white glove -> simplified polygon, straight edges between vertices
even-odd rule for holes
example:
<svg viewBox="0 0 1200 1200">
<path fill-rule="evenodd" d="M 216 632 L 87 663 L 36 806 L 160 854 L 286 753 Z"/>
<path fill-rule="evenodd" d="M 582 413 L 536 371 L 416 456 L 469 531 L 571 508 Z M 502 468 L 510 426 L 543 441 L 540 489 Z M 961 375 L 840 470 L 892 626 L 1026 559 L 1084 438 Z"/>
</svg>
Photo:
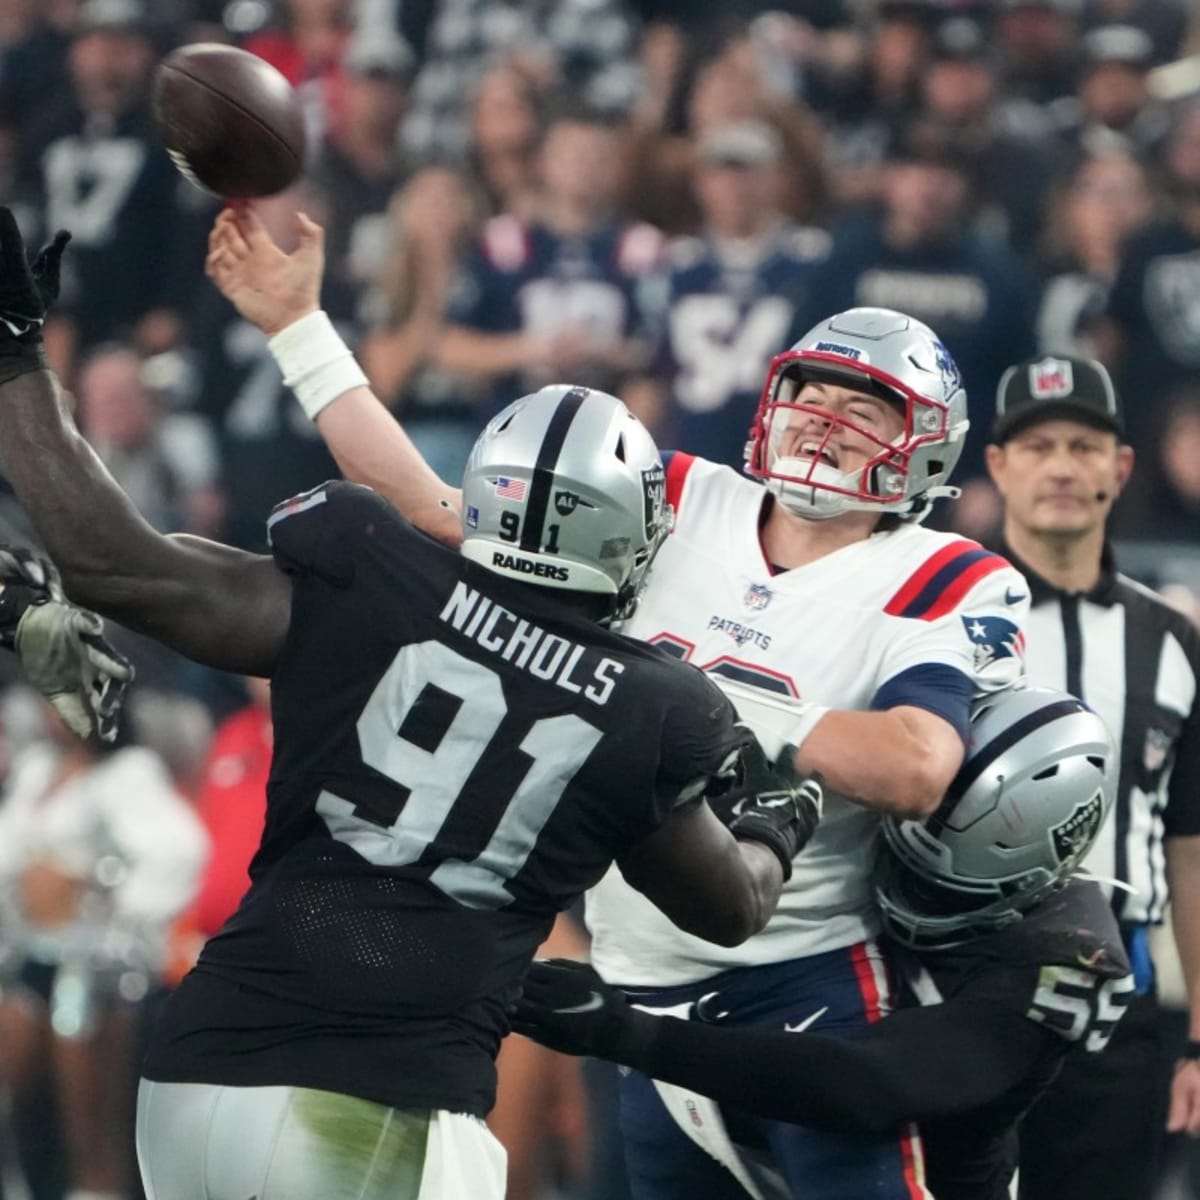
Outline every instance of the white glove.
<svg viewBox="0 0 1200 1200">
<path fill-rule="evenodd" d="M 68 603 L 52 563 L 23 548 L 0 545 L 0 627 L 0 641 L 16 650 L 28 681 L 52 703 L 67 726 L 83 739 L 95 734 L 108 743 L 114 739 L 125 690 L 133 678 L 133 666 L 103 638 L 103 623 L 98 615 Z"/>
</svg>

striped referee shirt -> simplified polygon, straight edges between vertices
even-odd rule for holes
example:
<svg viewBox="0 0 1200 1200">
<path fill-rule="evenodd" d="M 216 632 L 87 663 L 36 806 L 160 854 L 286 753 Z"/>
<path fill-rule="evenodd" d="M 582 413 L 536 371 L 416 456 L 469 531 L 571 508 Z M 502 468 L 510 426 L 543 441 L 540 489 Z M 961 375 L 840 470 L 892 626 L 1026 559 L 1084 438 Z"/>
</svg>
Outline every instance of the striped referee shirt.
<svg viewBox="0 0 1200 1200">
<path fill-rule="evenodd" d="M 1161 923 L 1167 897 L 1163 837 L 1200 835 L 1200 635 L 1187 618 L 1147 588 L 1116 571 L 1110 546 L 1105 547 L 1100 581 L 1087 593 L 1064 592 L 1040 577 L 1006 547 L 1002 551 L 1030 584 L 1032 605 L 1026 629 L 1028 673 L 1031 683 L 1063 689 L 1086 702 L 1105 721 L 1119 748 L 1119 782 L 1115 806 L 1084 865 L 1098 876 L 1120 880 L 1136 890 L 1113 892 L 1114 909 L 1121 922 Z"/>
</svg>

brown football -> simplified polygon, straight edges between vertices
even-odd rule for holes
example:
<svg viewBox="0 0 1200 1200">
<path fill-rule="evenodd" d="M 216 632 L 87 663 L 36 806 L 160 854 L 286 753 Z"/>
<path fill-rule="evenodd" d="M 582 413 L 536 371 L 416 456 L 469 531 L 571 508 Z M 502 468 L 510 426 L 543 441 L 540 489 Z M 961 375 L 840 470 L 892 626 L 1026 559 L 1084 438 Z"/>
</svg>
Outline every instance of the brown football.
<svg viewBox="0 0 1200 1200">
<path fill-rule="evenodd" d="M 304 120 L 298 97 L 282 74 L 265 61 L 241 49 L 217 43 L 197 43 L 176 49 L 158 65 L 153 86 L 153 111 L 160 135 L 172 160 L 186 177 L 214 194 L 231 199 L 270 195 L 285 188 L 297 177 L 303 165 L 305 140 Z"/>
</svg>

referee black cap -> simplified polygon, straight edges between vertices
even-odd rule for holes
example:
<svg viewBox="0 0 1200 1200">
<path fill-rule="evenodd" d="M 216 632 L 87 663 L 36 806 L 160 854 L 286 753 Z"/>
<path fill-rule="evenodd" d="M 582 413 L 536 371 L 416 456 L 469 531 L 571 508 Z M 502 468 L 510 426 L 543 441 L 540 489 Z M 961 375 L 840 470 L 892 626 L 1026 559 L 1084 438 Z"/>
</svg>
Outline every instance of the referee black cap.
<svg viewBox="0 0 1200 1200">
<path fill-rule="evenodd" d="M 1077 420 L 1124 437 L 1124 419 L 1121 404 L 1108 371 L 1096 360 L 1066 356 L 1046 356 L 1027 360 L 1008 368 L 999 382 L 993 436 L 994 443 L 1002 443 L 1020 431 L 1043 420 L 1062 419 Z"/>
</svg>

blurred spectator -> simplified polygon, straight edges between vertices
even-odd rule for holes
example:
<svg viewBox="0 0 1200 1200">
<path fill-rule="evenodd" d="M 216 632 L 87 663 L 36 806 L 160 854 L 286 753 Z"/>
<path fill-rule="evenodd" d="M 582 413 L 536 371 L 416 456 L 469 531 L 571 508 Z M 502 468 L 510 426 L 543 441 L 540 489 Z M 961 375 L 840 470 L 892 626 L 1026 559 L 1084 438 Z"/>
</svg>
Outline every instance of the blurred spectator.
<svg viewBox="0 0 1200 1200">
<path fill-rule="evenodd" d="M 1186 0 L 1084 0 L 1083 27 L 1087 29 L 1114 24 L 1127 24 L 1142 30 L 1149 36 L 1152 46 L 1152 59 L 1155 64 L 1170 62 L 1182 53 L 1187 29 L 1187 15 L 1189 6 Z"/>
<path fill-rule="evenodd" d="M 84 359 L 79 370 L 76 390 L 78 423 L 100 458 L 150 524 L 163 531 L 189 531 L 210 535 L 218 531 L 223 510 L 216 445 L 207 424 L 193 417 L 165 417 L 143 377 L 143 363 L 135 351 L 123 345 L 111 343 L 94 348 Z"/>
<path fill-rule="evenodd" d="M 396 36 L 353 37 L 341 62 L 345 76 L 336 123 L 325 136 L 312 174 L 328 199 L 329 222 L 326 228 L 327 273 L 336 275 L 349 284 L 365 285 L 375 281 L 384 255 L 387 235 L 387 206 L 404 173 L 398 146 L 399 125 L 407 107 L 408 87 L 414 65 L 412 50 Z"/>
<path fill-rule="evenodd" d="M 832 58 L 837 70 L 821 72 L 818 64 L 808 81 L 807 95 L 814 107 L 826 117 L 829 135 L 826 146 L 837 199 L 844 205 L 857 205 L 874 193 L 879 165 L 890 143 L 894 126 L 907 120 L 917 111 L 920 79 L 934 47 L 934 31 L 941 11 L 933 0 L 884 0 L 875 11 L 874 22 L 857 37 L 861 49 Z"/>
<path fill-rule="evenodd" d="M 1151 98 L 1147 75 L 1152 64 L 1153 46 L 1148 34 L 1131 25 L 1113 25 L 1092 29 L 1081 41 L 1075 104 L 1062 121 L 1060 136 L 1072 150 L 1095 154 L 1123 150 L 1134 155 L 1153 152 L 1166 134 L 1170 118 L 1164 106 Z"/>
<path fill-rule="evenodd" d="M 359 357 L 377 395 L 404 420 L 405 429 L 435 472 L 448 481 L 458 481 L 480 426 L 478 415 L 464 394 L 461 382 L 429 361 L 444 325 L 451 286 L 483 222 L 482 200 L 466 177 L 451 167 L 428 167 L 416 174 L 394 200 L 389 213 L 389 246 L 379 284 L 370 301 L 374 328 L 365 340 Z"/>
<path fill-rule="evenodd" d="M 637 75 L 633 63 L 636 22 L 621 0 L 516 0 L 500 5 L 491 0 L 441 0 L 436 9 L 425 47 L 425 62 L 416 82 L 413 110 L 403 131 L 407 148 L 415 157 L 465 160 L 470 152 L 468 108 L 476 82 L 498 61 L 516 62 L 547 90 L 558 86 L 591 105 L 610 111 L 631 108 L 637 92 Z"/>
<path fill-rule="evenodd" d="M 999 60 L 980 21 L 959 15 L 943 21 L 937 29 L 932 57 L 920 80 L 922 111 L 945 127 L 974 159 L 980 190 L 979 203 L 981 220 L 992 232 L 1007 240 L 1018 253 L 1030 253 L 1041 226 L 1045 197 L 1055 172 L 1060 148 L 1041 128 L 1044 123 L 1016 119 L 1001 103 Z"/>
<path fill-rule="evenodd" d="M 201 382 L 198 407 L 217 430 L 229 509 L 226 529 L 228 540 L 244 548 L 266 551 L 265 521 L 275 503 L 337 476 L 337 468 L 314 429 L 290 396 L 260 331 L 241 319 L 214 287 L 204 287 L 196 303 L 196 346 Z M 255 202 L 254 208 L 279 246 L 289 253 L 297 243 L 296 212 L 302 210 L 323 224 L 328 217 L 324 194 L 310 181 L 302 181 L 286 191 Z M 353 343 L 350 323 L 355 315 L 356 294 L 336 277 L 326 277 L 321 304 Z"/>
<path fill-rule="evenodd" d="M 560 110 L 548 123 L 538 160 L 542 187 L 537 220 L 527 223 L 507 213 L 486 224 L 479 247 L 455 288 L 448 326 L 438 345 L 437 362 L 444 369 L 489 387 L 488 412 L 494 411 L 519 394 L 562 379 L 583 378 L 596 387 L 614 392 L 628 375 L 644 366 L 645 347 L 635 336 L 634 288 L 660 261 L 663 238 L 653 227 L 621 221 L 613 211 L 616 180 L 613 165 L 620 147 L 619 129 L 594 110 L 576 107 Z"/>
<path fill-rule="evenodd" d="M 216 728 L 203 768 L 197 803 L 199 816 L 208 834 L 211 850 L 194 899 L 173 927 L 168 978 L 173 985 L 193 966 L 205 941 L 215 934 L 235 911 L 249 885 L 249 866 L 259 845 L 265 821 L 266 791 L 273 749 L 269 681 L 250 677 L 245 679 L 248 703 Z"/>
<path fill-rule="evenodd" d="M 1155 415 L 1152 444 L 1153 456 L 1142 461 L 1117 512 L 1116 528 L 1120 536 L 1166 541 L 1195 542 L 1200 531 L 1200 383 L 1194 382 L 1166 396 Z"/>
<path fill-rule="evenodd" d="M 0 105 L 26 122 L 48 96 L 64 94 L 69 84 L 66 62 L 69 40 L 66 30 L 54 22 L 53 16 L 39 0 L 9 0 L 0 7 Z"/>
<path fill-rule="evenodd" d="M 1029 287 L 1001 243 L 979 234 L 972 226 L 975 181 L 971 157 L 940 128 L 923 121 L 905 126 L 896 137 L 883 172 L 881 213 L 849 222 L 835 236 L 834 248 L 813 291 L 815 304 L 800 323 L 803 329 L 827 314 L 860 305 L 896 308 L 935 328 L 962 371 L 973 428 L 957 473 L 960 481 L 982 474 L 982 454 L 989 411 L 1000 375 L 1011 358 L 1032 351 L 1032 299 Z"/>
<path fill-rule="evenodd" d="M 1098 336 L 1101 356 L 1116 367 L 1125 401 L 1129 441 L 1140 454 L 1153 454 L 1148 435 L 1155 407 L 1176 386 L 1193 382 L 1200 367 L 1200 101 L 1194 100 L 1178 109 L 1163 154 L 1167 186 L 1174 202 L 1168 217 L 1132 237 L 1127 243 Z"/>
<path fill-rule="evenodd" d="M 160 350 L 181 336 L 179 305 L 189 270 L 198 272 L 203 248 L 181 246 L 184 230 L 176 195 L 187 186 L 171 164 L 153 129 L 146 94 L 155 52 L 140 0 L 85 0 L 69 51 L 70 91 L 43 102 L 30 122 L 25 148 L 24 178 L 49 230 L 65 228 L 73 233 L 72 251 L 64 258 L 63 295 L 51 321 L 67 326 L 67 350 L 59 349 L 60 365 L 76 340 L 83 349 L 98 341 L 131 332 L 137 324 Z"/>
<path fill-rule="evenodd" d="M 823 230 L 792 226 L 780 210 L 782 143 L 774 129 L 763 122 L 747 121 L 713 128 L 699 140 L 694 186 L 704 215 L 704 231 L 701 237 L 682 239 L 669 247 L 665 273 L 642 290 L 643 304 L 657 343 L 654 382 L 626 395 L 631 404 L 655 431 L 661 442 L 741 469 L 745 443 L 768 364 L 786 344 L 798 309 L 814 303 L 809 294 L 815 270 L 829 251 L 829 237 Z"/>
<path fill-rule="evenodd" d="M 283 0 L 278 24 L 247 39 L 244 48 L 274 65 L 298 91 L 304 108 L 310 149 L 315 149 L 334 122 L 343 84 L 342 59 L 353 25 L 353 0 Z"/>
<path fill-rule="evenodd" d="M 26 751 L 13 766 L 0 807 L 0 886 L 3 890 L 7 986 L 0 1001 L 0 1071 L 10 1094 L 21 1147 L 36 1157 L 36 1141 L 50 1132 L 23 1121 L 24 1109 L 48 1072 L 52 1080 L 67 1153 L 68 1188 L 72 1196 L 114 1200 L 129 1193 L 136 1006 L 153 984 L 162 966 L 167 926 L 192 896 L 207 852 L 205 832 L 188 804 L 177 794 L 163 765 L 150 751 L 129 744 L 111 748 L 82 743 L 61 726 L 47 706 L 49 738 Z"/>
<path fill-rule="evenodd" d="M 488 201 L 490 214 L 509 213 L 523 219 L 533 218 L 537 201 L 537 153 L 542 134 L 543 99 L 534 81 L 516 65 L 501 64 L 488 71 L 479 82 L 472 99 L 470 120 L 471 146 L 469 164 Z"/>
<path fill-rule="evenodd" d="M 1080 0 L 999 0 L 994 23 L 994 30 L 1005 64 L 1005 88 L 1011 94 L 1044 106 L 1070 95 L 1075 77 L 1075 59 L 1079 30 Z"/>
<path fill-rule="evenodd" d="M 819 221 L 824 215 L 828 190 L 820 129 L 811 114 L 771 88 L 760 49 L 744 25 L 725 23 L 696 37 L 680 66 L 672 97 L 663 112 L 663 125 L 636 124 L 630 146 L 626 198 L 631 214 L 672 234 L 698 233 L 703 221 L 693 185 L 696 140 L 712 129 L 739 121 L 758 120 L 771 124 L 782 140 L 787 170 L 781 173 L 781 204 L 786 215 L 803 224 Z"/>
<path fill-rule="evenodd" d="M 1145 170 L 1137 158 L 1118 152 L 1082 158 L 1053 192 L 1042 256 L 1046 274 L 1036 320 L 1038 349 L 1046 354 L 1092 356 L 1095 350 L 1093 328 L 1105 306 L 1109 289 L 1116 275 L 1125 241 L 1153 217 L 1154 199 Z"/>
</svg>

